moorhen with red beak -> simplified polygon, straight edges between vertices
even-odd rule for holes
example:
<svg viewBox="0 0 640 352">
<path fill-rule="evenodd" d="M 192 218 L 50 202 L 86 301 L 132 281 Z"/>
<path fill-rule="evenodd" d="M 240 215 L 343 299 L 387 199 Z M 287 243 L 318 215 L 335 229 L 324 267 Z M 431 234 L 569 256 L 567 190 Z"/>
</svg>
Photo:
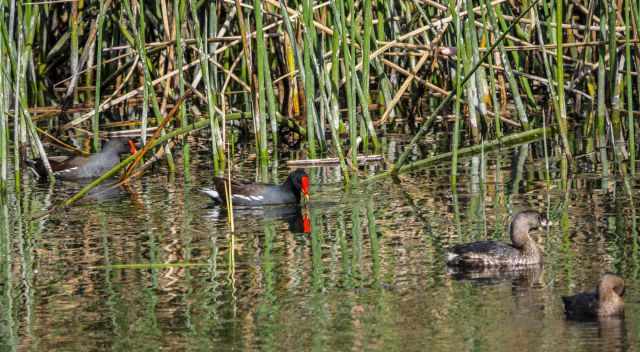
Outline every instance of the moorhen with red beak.
<svg viewBox="0 0 640 352">
<path fill-rule="evenodd" d="M 299 204 L 302 196 L 307 200 L 309 199 L 309 178 L 305 171 L 301 169 L 297 169 L 289 174 L 287 178 L 281 185 L 257 183 L 244 183 L 232 180 L 231 183 L 231 196 L 233 206 L 242 206 L 246 207 L 270 205 L 293 204 Z M 226 206 L 226 188 L 227 178 L 214 177 L 215 190 L 211 189 L 202 189 L 202 192 L 212 198 L 215 203 Z"/>
<path fill-rule="evenodd" d="M 135 143 L 131 140 L 119 138 L 115 138 L 110 140 L 105 144 L 100 152 L 91 155 L 87 157 L 83 156 L 78 156 L 59 160 L 54 157 L 48 159 L 55 177 L 64 180 L 79 180 L 92 178 L 96 178 L 100 176 L 111 169 L 120 162 L 120 155 L 130 152 L 134 154 L 136 151 Z M 29 161 L 29 165 L 36 175 L 40 178 L 46 177 L 46 170 L 41 158 L 33 161 Z"/>
</svg>

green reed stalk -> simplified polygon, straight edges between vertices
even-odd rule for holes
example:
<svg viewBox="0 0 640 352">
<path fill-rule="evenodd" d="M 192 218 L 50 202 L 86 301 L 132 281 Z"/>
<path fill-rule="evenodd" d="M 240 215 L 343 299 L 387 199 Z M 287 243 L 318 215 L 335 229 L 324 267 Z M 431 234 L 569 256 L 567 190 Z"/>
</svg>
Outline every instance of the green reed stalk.
<svg viewBox="0 0 640 352">
<path fill-rule="evenodd" d="M 468 111 L 468 121 L 474 143 L 478 143 L 481 139 L 477 116 L 478 100 L 478 91 L 474 72 L 471 78 L 465 86 L 457 86 L 457 88 L 465 89 L 459 92 L 464 93 L 467 99 Z M 462 66 L 457 66 L 457 69 L 460 70 L 463 75 L 470 71 L 473 64 L 472 60 L 474 48 L 472 46 L 473 39 L 472 38 L 475 34 L 475 24 L 471 19 L 467 19 L 464 24 L 464 41 L 459 41 L 464 45 L 459 45 L 457 53 L 461 58 Z M 465 0 L 467 8 L 471 8 L 471 0 Z"/>
<path fill-rule="evenodd" d="M 127 44 L 133 48 L 136 48 L 136 42 L 135 36 L 131 34 L 126 25 L 126 21 L 121 21 L 117 23 L 119 31 L 122 36 L 123 37 L 118 37 L 118 39 L 124 39 L 127 43 Z M 126 10 L 121 8 L 121 11 L 128 15 Z"/>
<path fill-rule="evenodd" d="M 546 195 L 547 197 L 547 201 L 549 200 L 550 194 L 549 192 L 551 188 L 551 180 L 549 163 L 548 148 L 546 129 L 546 116 L 543 109 L 542 112 L 542 127 L 545 129 L 542 137 L 544 154 L 545 168 L 545 178 L 547 189 Z"/>
<path fill-rule="evenodd" d="M 535 106 L 535 97 L 528 80 L 525 76 L 520 76 L 519 79 L 520 85 L 524 91 L 524 95 L 527 97 L 530 104 Z M 523 72 L 524 70 L 521 63 L 522 61 L 521 56 L 517 50 L 510 51 L 512 61 L 512 65 L 517 71 Z M 493 7 L 493 4 L 489 3 L 494 9 L 500 25 L 502 29 L 506 29 L 508 26 L 507 20 L 505 19 L 501 9 L 500 5 Z M 527 37 L 527 35 L 521 30 L 519 25 L 516 24 L 515 31 L 519 34 L 523 34 L 519 37 Z M 508 38 L 506 40 L 506 45 L 518 45 Z M 540 22 L 537 19 L 536 22 Z"/>
<path fill-rule="evenodd" d="M 364 0 L 363 4 L 364 20 L 364 31 L 362 41 L 362 58 L 363 62 L 362 71 L 362 83 L 361 106 L 364 120 L 374 146 L 374 150 L 379 150 L 380 146 L 374 126 L 370 116 L 369 105 L 371 101 L 370 94 L 370 70 L 369 59 L 371 48 L 372 33 L 373 27 L 372 5 L 371 0 Z"/>
<path fill-rule="evenodd" d="M 418 132 L 416 133 L 397 160 L 395 164 L 386 172 L 382 175 L 390 175 L 394 177 L 398 174 L 399 170 L 406 161 L 409 154 L 418 141 L 420 141 L 431 125 L 437 114 L 457 95 L 457 90 L 453 89 L 441 102 L 421 126 Z M 486 60 L 488 56 L 492 54 L 496 47 L 500 45 L 513 26 L 519 22 L 540 0 L 533 0 L 513 21 L 509 29 L 503 32 L 486 52 L 482 58 L 476 63 L 472 69 L 464 78 L 461 84 L 463 86 L 479 66 Z"/>
<path fill-rule="evenodd" d="M 283 0 L 279 1 L 282 16 L 285 27 L 293 53 L 295 64 L 298 68 L 298 73 L 300 78 L 305 84 L 305 90 L 307 90 L 307 84 L 311 83 L 307 78 L 311 73 L 307 69 L 305 59 L 300 52 L 293 29 L 290 18 Z M 311 114 L 311 118 L 315 121 L 316 109 L 314 104 L 309 105 L 309 97 L 305 92 L 305 107 L 307 115 L 307 129 L 298 127 L 302 133 L 313 138 L 314 134 L 309 131 L 309 126 L 313 129 L 314 125 L 314 121 L 310 126 L 309 123 L 309 113 Z M 312 38 L 308 30 L 305 30 L 303 42 L 306 43 L 311 42 Z M 297 92 L 294 92 L 294 113 L 298 102 Z M 291 81 L 292 83 L 296 83 L 295 76 Z M 315 154 L 315 141 L 313 141 L 314 145 L 313 150 Z M 311 59 L 315 59 L 315 56 L 311 55 Z M 295 90 L 296 85 L 292 84 Z"/>
<path fill-rule="evenodd" d="M 254 113 L 255 97 L 258 97 L 254 93 L 254 87 L 252 86 L 247 92 L 243 92 L 240 97 L 236 97 L 235 101 L 242 106 L 241 111 L 250 111 L 252 115 L 252 126 L 254 130 L 254 135 L 258 135 L 255 130 L 260 122 L 256 120 L 258 116 Z M 241 71 L 240 79 L 244 82 L 250 82 L 251 85 L 255 85 L 252 78 L 253 74 L 253 68 L 251 64 L 252 62 L 249 48 L 243 42 L 243 54 L 240 61 L 240 73 Z M 255 149 L 259 151 L 259 147 L 257 144 L 258 140 L 254 138 L 255 145 Z M 246 29 L 241 34 L 242 38 L 247 38 Z M 243 17 L 243 15 L 238 15 L 239 19 Z M 240 8 L 237 13 L 241 13 Z M 245 23 L 240 20 L 239 23 Z M 244 25 L 240 27 L 244 28 Z"/>
<path fill-rule="evenodd" d="M 631 25 L 634 31 L 634 35 L 637 35 L 637 33 L 640 29 L 640 7 L 638 6 L 631 6 L 631 17 L 633 22 L 628 25 Z M 638 4 L 634 1 L 632 4 Z"/>
<path fill-rule="evenodd" d="M 0 194 L 4 194 L 8 188 L 8 147 L 9 143 L 8 138 L 9 134 L 9 130 L 7 118 L 7 109 L 5 103 L 6 99 L 5 98 L 6 84 L 3 70 L 0 68 L 0 89 L 3 92 L 0 96 Z M 4 49 L 2 44 L 0 44 L 0 60 L 4 63 Z"/>
<path fill-rule="evenodd" d="M 631 52 L 631 7 L 630 0 L 626 0 L 624 3 L 625 21 L 626 24 L 625 29 L 625 50 L 626 64 L 625 81 L 627 97 L 627 102 L 626 106 L 627 114 L 627 134 L 629 150 L 629 163 L 631 175 L 635 175 L 636 171 L 636 161 L 635 138 L 635 130 L 633 112 L 633 88 L 631 74 L 632 59 Z"/>
<path fill-rule="evenodd" d="M 478 112 L 486 113 L 486 109 L 482 100 L 486 91 L 483 92 L 479 84 L 482 81 L 486 82 L 484 74 L 482 80 L 479 75 L 484 70 L 480 66 L 471 79 L 464 88 L 467 97 L 469 109 L 468 117 L 469 125 L 474 143 L 479 143 L 481 139 L 481 133 L 479 123 Z M 478 61 L 477 55 L 479 51 L 478 48 L 475 23 L 475 17 L 473 9 L 473 4 L 472 0 L 465 0 L 465 5 L 468 17 L 464 24 L 465 28 L 464 35 L 464 47 L 459 47 L 458 53 L 462 53 L 462 61 L 465 73 Z"/>
<path fill-rule="evenodd" d="M 217 37 L 218 33 L 218 17 L 217 8 L 218 6 L 216 1 L 212 1 L 208 3 L 207 14 L 205 23 L 207 28 L 207 38 Z M 208 47 L 208 53 L 212 53 L 209 57 L 209 70 L 212 81 L 212 85 L 215 91 L 219 91 L 218 72 L 218 66 L 214 64 L 217 60 L 216 50 L 217 46 L 217 43 L 209 42 Z M 216 99 L 216 104 L 218 101 L 218 95 L 213 95 Z"/>
<path fill-rule="evenodd" d="M 301 80 L 305 81 L 306 75 L 303 65 L 303 59 L 300 53 L 296 39 L 291 21 L 285 5 L 284 0 L 280 0 L 279 2 L 282 16 L 285 27 L 286 32 L 289 38 L 289 43 L 291 44 L 291 48 L 293 52 L 293 57 L 295 64 L 298 68 L 298 73 L 301 79 Z M 292 81 L 292 86 L 296 82 L 294 78 Z M 295 99 L 297 104 L 298 101 L 297 96 Z M 293 72 L 293 68 L 290 68 L 290 71 Z"/>
<path fill-rule="evenodd" d="M 331 48 L 332 52 L 331 59 L 331 77 L 332 91 L 336 97 L 340 97 L 340 56 L 341 40 L 340 21 L 340 17 L 335 14 L 336 11 L 335 4 L 332 7 L 333 16 L 331 18 L 333 26 L 336 30 L 332 38 Z"/>
<path fill-rule="evenodd" d="M 465 53 L 464 44 L 462 38 L 462 25 L 460 17 L 458 15 L 460 9 L 456 7 L 456 3 L 452 0 L 449 3 L 449 7 L 455 27 L 457 50 L 460 54 L 456 56 L 456 60 L 455 85 L 458 92 L 462 91 L 461 78 L 464 73 L 461 69 L 463 66 L 463 58 L 466 57 Z M 451 170 L 450 179 L 451 187 L 454 192 L 457 188 L 457 170 L 458 156 L 459 138 L 460 140 L 461 99 L 455 99 L 454 106 L 454 112 L 455 116 L 454 129 L 452 139 L 452 147 Z"/>
<path fill-rule="evenodd" d="M 609 175 L 609 159 L 607 153 L 607 137 L 606 114 L 607 110 L 606 95 L 606 80 L 605 55 L 605 47 L 601 45 L 598 49 L 598 92 L 597 107 L 598 113 L 596 131 L 596 144 L 600 153 L 600 162 L 602 166 L 602 189 L 607 190 L 607 179 Z M 600 21 L 600 34 L 603 39 L 606 25 L 605 21 Z"/>
<path fill-rule="evenodd" d="M 146 110 L 148 106 L 147 97 L 150 101 L 155 116 L 158 121 L 162 121 L 162 115 L 155 90 L 152 83 L 151 72 L 152 64 L 146 52 L 145 43 L 145 11 L 143 6 L 143 2 L 138 2 L 139 8 L 139 20 L 138 24 L 139 28 L 135 28 L 136 18 L 133 13 L 129 0 L 124 0 L 123 2 L 134 33 L 135 46 L 142 64 L 144 83 L 143 113 L 142 117 L 143 131 L 143 143 L 146 144 Z M 176 170 L 171 151 L 168 147 L 165 147 L 165 151 L 168 169 L 172 172 Z"/>
<path fill-rule="evenodd" d="M 353 167 L 357 167 L 358 141 L 357 143 L 358 132 L 358 128 L 356 112 L 356 94 L 358 83 L 358 76 L 356 68 L 356 49 L 357 45 L 356 40 L 356 30 L 357 26 L 355 22 L 355 0 L 346 0 L 346 5 L 349 13 L 348 24 L 345 22 L 344 29 L 349 28 L 349 38 L 351 45 L 345 52 L 345 65 L 348 65 L 350 74 L 346 76 L 346 80 L 351 80 L 350 91 L 353 101 L 353 111 L 350 115 L 349 124 L 349 129 L 351 153 Z M 346 11 L 343 20 L 347 21 Z"/>
<path fill-rule="evenodd" d="M 258 100 L 257 108 L 255 112 L 258 116 L 259 126 L 256 126 L 259 151 L 259 161 L 263 168 L 266 168 L 268 160 L 267 131 L 265 78 L 265 69 L 267 65 L 266 58 L 266 52 L 264 35 L 262 14 L 263 10 L 261 4 L 262 0 L 254 0 L 254 11 L 256 30 L 257 79 L 258 81 L 257 88 Z"/>
<path fill-rule="evenodd" d="M 598 148 L 605 148 L 607 143 L 606 142 L 606 75 L 605 60 L 606 50 L 604 46 L 600 46 L 598 49 L 597 95 L 597 101 L 596 105 L 597 111 L 597 117 L 596 140 Z M 605 25 L 605 21 L 600 21 L 600 34 L 603 39 L 606 32 Z"/>
<path fill-rule="evenodd" d="M 378 78 L 379 87 L 378 100 L 381 107 L 381 113 L 384 113 L 384 104 L 393 100 L 393 96 L 391 84 L 385 72 L 382 64 L 375 59 L 372 64 Z M 385 6 L 386 2 L 381 0 L 373 0 L 377 2 L 374 7 L 377 9 L 377 17 L 378 23 L 376 29 L 376 36 L 375 41 L 384 41 L 386 37 L 385 34 L 385 11 L 387 7 Z M 392 109 L 389 114 L 390 119 L 393 120 L 396 114 L 394 109 Z M 386 130 L 386 125 L 383 123 L 382 130 Z"/>
<path fill-rule="evenodd" d="M 269 60 L 269 54 L 268 50 L 265 50 L 265 58 L 264 63 L 266 92 L 267 96 L 267 104 L 270 121 L 271 132 L 272 138 L 272 143 L 274 150 L 274 159 L 277 158 L 278 138 L 278 130 L 277 113 L 279 109 L 277 103 L 272 81 Z"/>
<path fill-rule="evenodd" d="M 147 122 L 149 95 L 149 91 L 147 83 L 148 79 L 148 67 L 146 64 L 146 55 L 143 55 L 142 50 L 144 50 L 144 40 L 143 35 L 137 35 L 141 31 L 136 29 L 136 25 L 140 25 L 140 30 L 144 27 L 140 24 L 138 24 L 136 18 L 133 13 L 129 0 L 124 0 L 125 5 L 123 10 L 129 18 L 129 22 L 134 33 L 132 35 L 128 30 L 124 21 L 119 22 L 119 28 L 131 47 L 135 47 L 138 52 L 138 56 L 143 68 L 143 77 L 144 81 L 143 88 L 143 101 L 141 121 L 141 135 L 142 143 L 145 144 L 147 139 Z"/>
<path fill-rule="evenodd" d="M 184 63 L 184 48 L 182 36 L 182 28 L 187 19 L 186 12 L 186 5 L 185 0 L 174 0 L 174 18 L 176 31 L 175 35 L 176 47 L 176 68 L 181 68 Z M 187 180 L 190 172 L 190 146 L 187 138 L 183 140 L 182 152 L 183 164 L 183 171 L 187 177 Z M 186 104 L 181 104 L 178 113 L 178 118 L 180 122 L 180 126 L 183 128 L 188 125 L 188 118 L 186 112 Z M 178 73 L 178 88 L 180 97 L 185 95 L 185 80 L 183 71 L 180 69 Z"/>
<path fill-rule="evenodd" d="M 516 78 L 511 67 L 510 59 L 502 43 L 502 40 L 498 40 L 492 45 L 497 47 L 500 53 L 500 56 L 504 70 L 504 74 L 508 82 L 511 94 L 512 94 L 515 107 L 518 114 L 519 121 L 524 129 L 529 129 L 529 121 L 524 104 L 522 100 Z M 502 38 L 507 35 L 518 22 L 514 20 L 514 21 L 509 28 L 501 33 L 497 32 L 498 22 L 496 18 L 495 9 L 489 1 L 487 4 L 487 12 L 489 16 L 491 27 L 494 28 L 494 33 Z M 484 60 L 480 60 L 481 64 Z"/>
<path fill-rule="evenodd" d="M 149 69 L 145 64 L 147 56 L 142 54 L 142 50 L 147 50 L 143 47 L 146 40 L 146 34 L 144 22 L 144 18 L 145 16 L 143 3 L 139 3 L 139 13 L 140 19 L 138 25 L 140 29 L 136 29 L 136 23 L 132 13 L 130 17 L 132 29 L 134 33 L 136 46 L 139 50 L 140 60 L 144 68 L 143 71 L 143 77 L 144 81 L 143 90 L 142 113 L 141 118 L 141 136 L 142 144 L 146 144 L 148 136 L 147 134 L 148 124 L 148 107 L 149 109 L 150 92 L 153 87 L 150 88 L 147 82 L 151 79 Z"/>
<path fill-rule="evenodd" d="M 141 123 L 141 140 L 142 144 L 146 144 L 148 137 L 148 121 L 150 92 L 149 85 L 146 84 L 146 76 L 145 78 L 145 82 L 143 86 L 143 98 L 142 102 Z"/>
<path fill-rule="evenodd" d="M 331 3 L 334 16 L 336 29 L 341 39 L 341 48 L 343 60 L 343 71 L 345 79 L 345 92 L 347 103 L 347 108 L 349 125 L 350 149 L 352 160 L 356 162 L 352 165 L 357 166 L 357 131 L 354 96 L 352 88 L 352 81 L 350 78 L 352 68 L 350 57 L 350 51 L 348 45 L 346 26 L 345 4 L 343 0 L 339 0 Z"/>
<path fill-rule="evenodd" d="M 565 156 L 570 159 L 572 158 L 568 137 L 567 117 L 565 97 L 564 78 L 564 69 L 563 46 L 564 39 L 562 26 L 563 20 L 563 0 L 556 0 L 556 12 L 555 16 L 556 26 L 555 30 L 556 58 L 556 69 L 557 95 L 559 111 L 558 120 L 562 142 L 564 148 Z"/>
<path fill-rule="evenodd" d="M 608 45 L 609 53 L 609 66 L 610 72 L 609 81 L 610 85 L 609 90 L 610 94 L 611 114 L 610 113 L 612 142 L 614 153 L 614 159 L 617 163 L 620 171 L 624 172 L 625 165 L 623 163 L 624 157 L 623 153 L 624 139 L 622 131 L 621 110 L 623 106 L 624 97 L 622 93 L 623 84 L 622 73 L 625 57 L 623 56 L 618 59 L 617 51 L 616 32 L 615 26 L 617 21 L 616 4 L 608 4 L 608 13 L 609 19 L 607 28 L 609 41 Z"/>
<path fill-rule="evenodd" d="M 269 66 L 268 57 L 268 52 L 266 52 L 265 69 L 267 102 L 267 106 L 269 115 L 272 139 L 272 145 L 274 146 L 274 150 L 277 150 L 278 142 L 278 119 L 277 119 L 279 107 L 278 106 L 271 76 L 271 71 Z"/>
<path fill-rule="evenodd" d="M 617 74 L 616 68 L 618 63 L 615 59 L 617 52 L 617 37 L 616 26 L 618 15 L 617 13 L 616 2 L 605 2 L 602 3 L 603 7 L 603 16 L 601 18 L 601 22 L 607 22 L 607 36 L 603 38 L 603 41 L 608 40 L 609 66 L 609 87 L 614 87 Z"/>
<path fill-rule="evenodd" d="M 500 116 L 501 118 L 501 104 L 498 95 L 496 81 L 496 77 L 495 73 L 493 55 L 488 56 L 489 67 L 489 88 L 493 105 L 493 109 L 495 117 L 494 119 L 495 137 L 499 139 L 502 137 L 502 130 Z M 485 0 L 485 4 L 489 2 L 489 0 Z"/>
<path fill-rule="evenodd" d="M 26 146 L 27 137 L 30 137 L 31 145 L 35 147 L 36 151 L 43 161 L 47 173 L 51 177 L 51 169 L 46 154 L 28 110 L 28 91 L 26 79 L 20 79 L 20 77 L 26 77 L 28 71 L 29 63 L 32 58 L 33 54 L 32 48 L 36 31 L 35 27 L 39 19 L 37 6 L 30 4 L 22 7 L 18 11 L 19 20 L 22 24 L 19 31 L 19 35 L 23 43 L 18 52 L 18 63 L 16 73 L 16 81 L 18 82 L 15 93 L 16 97 L 17 109 L 13 111 L 19 116 L 21 125 L 20 132 L 23 143 Z"/>
<path fill-rule="evenodd" d="M 551 65 L 549 61 L 548 55 L 544 49 L 544 37 L 542 29 L 540 23 L 540 21 L 536 21 L 536 31 L 538 38 L 539 44 L 541 49 L 543 61 L 543 66 L 549 83 L 548 88 L 550 99 L 553 105 L 554 116 L 555 116 L 557 121 L 559 121 L 563 118 L 559 115 L 561 115 L 561 110 L 558 97 L 553 82 L 553 78 Z"/>
<path fill-rule="evenodd" d="M 614 82 L 613 91 L 611 98 L 611 109 L 612 111 L 610 116 L 612 129 L 612 139 L 614 150 L 614 155 L 619 164 L 620 167 L 624 167 L 622 162 L 625 158 L 623 154 L 624 143 L 624 136 L 622 130 L 621 110 L 623 106 L 624 96 L 622 95 L 623 83 L 622 73 L 625 57 L 622 56 L 618 62 L 619 65 L 616 69 L 616 78 Z M 609 59 L 615 60 L 615 56 Z"/>
<path fill-rule="evenodd" d="M 220 132 L 219 123 L 215 109 L 214 89 L 211 85 L 209 71 L 207 46 L 202 37 L 201 27 L 199 21 L 197 13 L 196 5 L 194 0 L 189 0 L 196 41 L 199 52 L 200 67 L 204 80 L 207 97 L 207 106 L 212 138 L 211 140 L 212 146 L 212 156 L 214 169 L 215 173 L 224 168 L 225 160 L 223 140 Z"/>
<path fill-rule="evenodd" d="M 65 94 L 65 98 L 71 100 L 74 104 L 76 101 L 76 97 L 75 90 L 79 73 L 79 43 L 78 36 L 79 6 L 79 2 L 72 2 L 71 7 L 70 27 L 71 31 L 70 44 L 70 67 L 72 78 Z"/>
<path fill-rule="evenodd" d="M 330 73 L 320 68 L 320 64 L 316 60 L 314 55 L 314 68 L 319 78 L 319 83 L 321 95 L 321 100 L 325 110 L 326 109 L 333 142 L 343 175 L 344 181 L 347 185 L 350 181 L 349 170 L 347 166 L 342 148 L 339 129 L 340 127 L 340 122 L 338 100 L 337 94 L 333 94 Z"/>
<path fill-rule="evenodd" d="M 101 150 L 101 145 L 99 135 L 100 129 L 99 125 L 100 115 L 100 111 L 99 107 L 101 102 L 102 68 L 102 56 L 104 29 L 104 21 L 106 14 L 106 10 L 110 3 L 110 1 L 100 1 L 98 19 L 96 51 L 96 71 L 95 94 L 95 113 L 91 123 L 93 136 L 93 149 L 97 151 Z"/>
<path fill-rule="evenodd" d="M 314 72 L 318 78 L 319 89 L 320 95 L 321 107 L 326 113 L 330 128 L 334 147 L 339 160 L 345 183 L 349 183 L 349 171 L 345 161 L 340 138 L 340 121 L 338 99 L 339 79 L 336 73 L 339 68 L 338 64 L 333 65 L 330 73 L 325 69 L 323 63 L 318 61 L 316 55 L 311 56 Z M 339 47 L 339 36 L 334 33 L 332 44 L 334 48 Z M 332 54 L 332 62 L 337 62 L 337 56 L 340 52 L 338 48 Z M 290 31 L 290 22 L 288 25 L 288 16 L 284 16 L 287 27 L 287 31 Z M 334 16 L 333 20 L 335 25 L 336 20 Z M 324 140 L 320 140 L 324 145 Z"/>
<path fill-rule="evenodd" d="M 318 56 L 323 57 L 323 54 L 318 55 L 312 55 L 312 67 L 317 76 L 315 77 L 317 82 L 316 95 L 319 95 L 319 100 L 323 103 L 319 104 L 317 124 L 318 122 L 319 148 L 323 153 L 327 151 L 326 138 L 326 124 L 328 117 L 329 110 L 327 108 L 328 94 L 323 83 L 324 79 L 324 73 L 326 69 L 323 58 L 322 63 L 318 63 Z M 321 32 L 322 33 L 316 33 L 315 38 L 316 53 L 325 53 L 325 34 Z"/>
<path fill-rule="evenodd" d="M 24 37 L 22 27 L 22 8 L 18 6 L 18 19 L 17 24 L 19 29 L 17 35 L 17 46 L 16 54 L 14 58 L 15 62 L 14 81 L 15 83 L 13 91 L 14 97 L 14 129 L 13 133 L 14 149 L 14 187 L 16 194 L 20 194 L 21 186 L 20 151 L 27 141 L 24 132 L 23 134 L 24 128 L 22 123 L 22 112 L 19 101 L 21 93 L 20 85 L 22 74 L 22 61 L 23 39 Z"/>
<path fill-rule="evenodd" d="M 640 27 L 640 6 L 631 6 L 631 18 L 632 23 L 627 25 L 631 25 L 634 30 L 634 38 L 636 38 L 638 34 L 638 30 Z M 636 71 L 640 71 L 640 50 L 636 43 L 635 48 L 637 53 L 634 56 L 634 60 Z M 640 74 L 636 78 L 636 92 L 640 92 Z M 633 145 L 633 149 L 634 153 L 636 152 L 635 133 L 633 133 L 634 137 L 628 142 Z M 635 122 L 628 125 L 633 126 L 633 132 L 637 131 Z M 638 106 L 640 106 L 640 99 L 638 99 Z M 635 1 L 631 4 L 638 4 Z M 631 134 L 631 126 L 629 132 Z M 634 173 L 635 171 L 635 167 L 633 167 Z"/>
<path fill-rule="evenodd" d="M 10 84 L 7 78 L 11 76 L 10 67 L 7 66 L 9 51 L 5 44 L 5 40 L 0 41 L 0 194 L 4 194 L 8 188 L 8 164 L 9 130 L 7 110 L 8 94 L 10 88 Z M 0 2 L 0 17 L 4 19 L 5 13 L 5 4 Z M 5 34 L 5 21 L 0 21 L 1 32 Z M 6 202 L 0 202 L 3 206 L 3 210 L 6 210 Z"/>
<path fill-rule="evenodd" d="M 309 157 L 314 158 L 316 157 L 315 123 L 314 108 L 315 93 L 314 90 L 314 80 L 311 65 L 311 57 L 314 53 L 314 46 L 310 35 L 313 25 L 313 15 L 311 5 L 311 0 L 303 0 L 303 18 L 305 30 L 305 33 L 303 41 L 303 57 L 305 77 L 304 80 L 304 87 L 306 100 L 307 132 L 307 138 L 309 154 Z M 291 39 L 295 42 L 295 37 Z"/>
</svg>

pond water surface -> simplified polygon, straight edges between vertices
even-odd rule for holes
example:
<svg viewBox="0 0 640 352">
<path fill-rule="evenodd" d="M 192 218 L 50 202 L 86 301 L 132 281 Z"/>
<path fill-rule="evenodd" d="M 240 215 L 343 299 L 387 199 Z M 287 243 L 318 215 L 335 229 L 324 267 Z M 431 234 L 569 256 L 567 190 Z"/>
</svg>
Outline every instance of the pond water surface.
<svg viewBox="0 0 640 352">
<path fill-rule="evenodd" d="M 638 196 L 636 179 L 603 178 L 598 170 L 588 173 L 577 172 L 563 181 L 557 163 L 551 163 L 549 183 L 545 181 L 544 160 L 513 157 L 524 146 L 461 160 L 456 194 L 450 190 L 449 165 L 402 176 L 402 185 L 386 180 L 344 191 L 338 168 L 308 168 L 313 184 L 310 208 L 235 212 L 235 235 L 231 234 L 224 212 L 212 206 L 199 189 L 211 185 L 209 164 L 203 156 L 186 179 L 181 172 L 172 177 L 162 170 L 150 172 L 127 191 L 120 190 L 33 220 L 34 216 L 78 190 L 74 183 L 58 183 L 55 189 L 30 182 L 18 199 L 14 195 L 2 206 L 0 250 L 0 350 L 49 351 L 238 350 L 346 351 L 350 350 L 413 351 L 634 351 L 640 337 L 639 268 L 635 214 Z M 467 241 L 490 238 L 509 241 L 506 228 L 510 214 L 529 207 L 548 214 L 554 224 L 547 232 L 537 231 L 546 255 L 544 269 L 465 276 L 449 272 L 444 263 L 446 246 Z M 604 271 L 620 272 L 626 282 L 626 318 L 587 323 L 565 321 L 560 297 L 581 290 L 591 290 Z M 234 174 L 243 179 L 255 179 L 255 166 L 249 162 L 234 167 Z M 274 172 L 282 182 L 288 171 L 283 161 Z M 363 169 L 363 175 L 375 172 L 380 166 Z"/>
</svg>

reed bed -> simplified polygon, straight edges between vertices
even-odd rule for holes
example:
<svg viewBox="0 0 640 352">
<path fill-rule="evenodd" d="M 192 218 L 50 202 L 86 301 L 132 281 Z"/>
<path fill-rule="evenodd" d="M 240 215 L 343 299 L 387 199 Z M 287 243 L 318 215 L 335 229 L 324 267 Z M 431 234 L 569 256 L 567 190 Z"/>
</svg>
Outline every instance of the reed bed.
<svg viewBox="0 0 640 352">
<path fill-rule="evenodd" d="M 600 1 L 508 1 L 338 0 L 332 1 L 236 0 L 216 1 L 168 0 L 81 1 L 0 2 L 0 70 L 0 188 L 7 191 L 11 179 L 19 192 L 25 172 L 24 159 L 39 157 L 46 161 L 54 140 L 70 141 L 86 151 L 100 149 L 100 139 L 124 131 L 159 149 L 170 170 L 175 170 L 178 155 L 184 173 L 189 173 L 191 148 L 187 133 L 195 133 L 208 139 L 214 171 L 222 173 L 237 141 L 254 143 L 261 175 L 268 178 L 267 168 L 284 148 L 302 148 L 310 158 L 337 157 L 347 183 L 356 176 L 358 155 L 380 153 L 390 132 L 401 132 L 410 138 L 402 154 L 390 163 L 388 176 L 426 166 L 440 160 L 452 162 L 452 183 L 455 187 L 457 157 L 533 136 L 550 138 L 550 151 L 574 169 L 583 156 L 608 173 L 612 162 L 616 172 L 636 174 L 636 118 L 640 90 L 638 33 L 640 10 L 638 0 Z M 416 144 L 424 145 L 428 134 L 445 141 L 433 144 L 434 156 L 405 165 Z M 139 157 L 130 157 L 118 169 Z"/>
</svg>

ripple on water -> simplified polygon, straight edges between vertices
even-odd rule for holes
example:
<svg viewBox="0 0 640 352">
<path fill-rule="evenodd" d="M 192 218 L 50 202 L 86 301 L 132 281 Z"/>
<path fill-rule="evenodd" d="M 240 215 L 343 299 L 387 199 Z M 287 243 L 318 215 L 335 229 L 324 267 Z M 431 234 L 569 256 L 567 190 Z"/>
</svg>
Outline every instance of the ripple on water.
<svg viewBox="0 0 640 352">
<path fill-rule="evenodd" d="M 437 350 L 518 351 L 634 350 L 638 340 L 637 248 L 634 244 L 633 208 L 639 200 L 626 196 L 620 179 L 604 180 L 596 174 L 573 175 L 570 192 L 562 192 L 559 171 L 553 168 L 549 192 L 542 172 L 525 169 L 524 177 L 515 174 L 506 151 L 498 167 L 496 154 L 489 154 L 483 162 L 462 162 L 456 192 L 451 192 L 448 167 L 440 167 L 404 176 L 401 186 L 386 180 L 343 192 L 338 168 L 312 169 L 312 203 L 308 209 L 295 208 L 235 210 L 234 215 L 235 234 L 231 235 L 226 212 L 211 205 L 199 189 L 210 186 L 208 165 L 194 167 L 188 183 L 179 175 L 170 179 L 165 172 L 155 172 L 125 189 L 111 189 L 108 194 L 31 221 L 30 216 L 78 191 L 79 185 L 64 183 L 53 190 L 45 186 L 29 187 L 20 199 L 20 214 L 15 206 L 6 209 L 3 225 L 11 236 L 4 236 L 0 330 L 5 345 L 38 350 L 114 350 L 216 348 L 228 350 Z M 446 246 L 481 239 L 510 240 L 505 230 L 511 213 L 529 207 L 548 213 L 555 226 L 538 235 L 545 252 L 545 267 L 541 270 L 466 274 L 449 272 L 444 263 Z M 593 322 L 566 322 L 559 296 L 591 288 L 604 271 L 619 271 L 627 281 L 625 320 Z M 237 174 L 248 180 L 254 179 L 254 165 L 242 164 Z M 282 181 L 288 170 L 282 169 L 277 173 Z"/>
</svg>

